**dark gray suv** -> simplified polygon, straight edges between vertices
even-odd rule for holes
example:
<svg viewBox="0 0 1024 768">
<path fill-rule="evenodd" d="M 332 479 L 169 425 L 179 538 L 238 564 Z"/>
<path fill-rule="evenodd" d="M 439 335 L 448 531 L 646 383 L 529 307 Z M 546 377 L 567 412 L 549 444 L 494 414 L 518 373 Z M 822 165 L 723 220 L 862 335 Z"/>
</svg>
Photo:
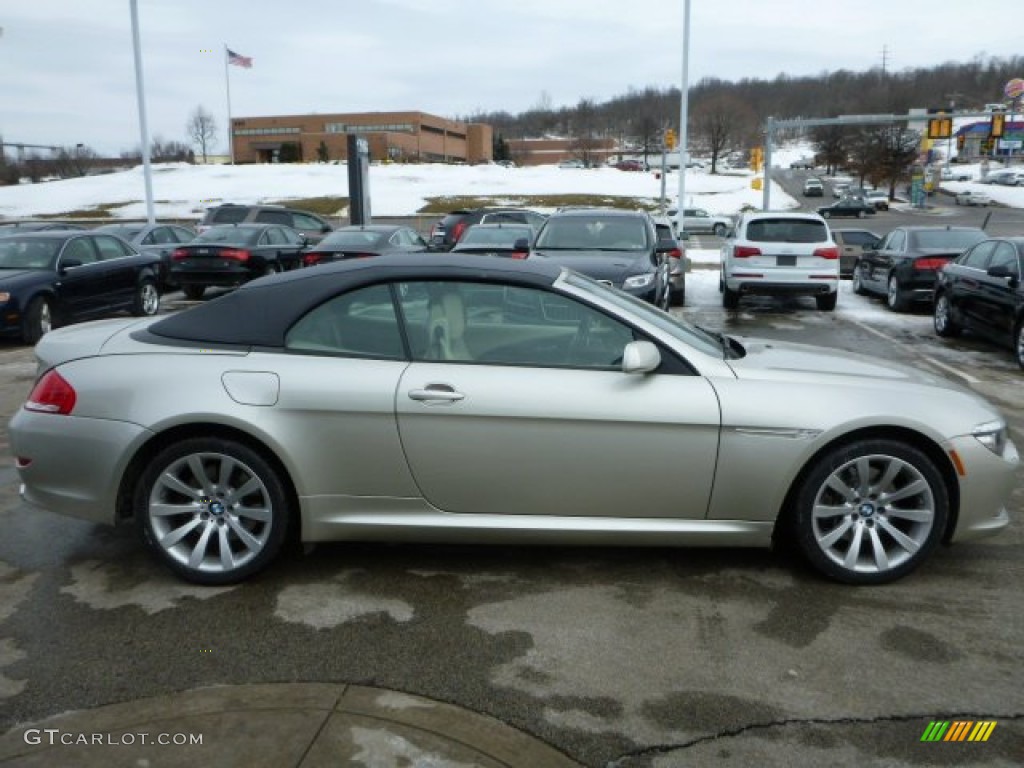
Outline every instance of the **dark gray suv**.
<svg viewBox="0 0 1024 768">
<path fill-rule="evenodd" d="M 307 243 L 316 244 L 328 233 L 334 229 L 326 220 L 313 213 L 277 205 L 248 205 L 228 203 L 208 209 L 202 222 L 196 229 L 200 233 L 214 226 L 227 224 L 256 223 L 273 224 L 290 227 L 306 237 Z"/>
</svg>

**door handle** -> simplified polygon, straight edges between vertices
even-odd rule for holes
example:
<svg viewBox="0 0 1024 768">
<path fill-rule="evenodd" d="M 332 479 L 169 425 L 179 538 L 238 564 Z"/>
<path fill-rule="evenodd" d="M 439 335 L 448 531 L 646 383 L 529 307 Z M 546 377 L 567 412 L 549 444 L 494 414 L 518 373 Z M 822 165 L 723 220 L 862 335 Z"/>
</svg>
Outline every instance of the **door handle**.
<svg viewBox="0 0 1024 768">
<path fill-rule="evenodd" d="M 435 384 L 431 384 L 422 389 L 414 389 L 409 391 L 408 395 L 410 399 L 429 405 L 454 403 L 465 399 L 465 394 L 455 391 L 450 385 Z"/>
</svg>

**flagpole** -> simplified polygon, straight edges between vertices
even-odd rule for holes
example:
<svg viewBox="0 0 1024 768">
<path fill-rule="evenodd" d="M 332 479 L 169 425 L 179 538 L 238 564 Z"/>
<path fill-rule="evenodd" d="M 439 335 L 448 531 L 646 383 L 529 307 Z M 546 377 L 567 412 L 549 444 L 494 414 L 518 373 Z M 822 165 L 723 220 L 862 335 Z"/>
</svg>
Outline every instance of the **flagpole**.
<svg viewBox="0 0 1024 768">
<path fill-rule="evenodd" d="M 224 58 L 226 86 L 227 104 L 229 147 L 229 152 L 230 164 L 234 166 L 233 131 L 231 109 L 230 82 L 229 69 L 229 61 L 228 50 L 225 44 L 224 49 Z"/>
</svg>

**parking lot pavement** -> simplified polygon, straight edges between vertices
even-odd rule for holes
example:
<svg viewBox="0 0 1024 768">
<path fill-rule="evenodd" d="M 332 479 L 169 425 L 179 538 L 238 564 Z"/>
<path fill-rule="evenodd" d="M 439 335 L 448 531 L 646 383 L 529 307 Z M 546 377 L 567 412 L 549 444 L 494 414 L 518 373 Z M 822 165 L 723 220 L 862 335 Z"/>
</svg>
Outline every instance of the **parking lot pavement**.
<svg viewBox="0 0 1024 768">
<path fill-rule="evenodd" d="M 13 469 L 0 471 L 0 695 L 1 765 L 82 765 L 80 754 L 110 764 L 190 765 L 225 751 L 251 765 L 417 765 L 429 729 L 391 731 L 377 739 L 318 699 L 282 712 L 294 700 L 283 684 L 355 686 L 391 701 L 396 692 L 492 719 L 585 766 L 914 765 L 1020 765 L 1024 760 L 1024 590 L 1023 482 L 1019 482 L 1010 510 L 1013 523 L 1000 537 L 944 549 L 914 575 L 889 586 L 857 589 L 825 582 L 784 552 L 707 549 L 599 549 L 333 544 L 288 554 L 279 565 L 245 585 L 204 589 L 179 582 L 144 554 L 131 529 L 112 530 L 27 509 L 19 502 Z M 985 393 L 1003 407 L 1018 443 L 1024 443 L 1024 409 L 1011 354 L 964 338 L 949 342 L 931 338 L 928 314 L 892 315 L 877 301 L 851 295 L 846 282 L 836 312 L 817 312 L 812 302 L 755 300 L 723 313 L 714 269 L 691 273 L 684 315 L 715 329 L 850 349 L 927 368 Z M 73 726 L 110 735 L 123 732 L 107 714 L 137 713 L 119 721 L 126 728 L 145 722 L 152 701 L 196 704 L 186 730 L 206 736 L 201 754 L 184 747 L 142 755 L 125 746 L 54 747 L 34 757 L 23 751 L 25 723 L 53 727 L 49 718 L 70 710 L 91 712 Z M 4 425 L 30 389 L 34 368 L 30 351 L 11 345 L 0 348 L 0 419 Z M 983 743 L 921 742 L 933 722 L 995 722 L 989 740 Z M 198 703 L 210 685 L 239 700 L 206 717 Z M 282 763 L 278 751 L 296 743 L 332 747 L 326 754 L 311 748 Z M 480 756 L 449 752 L 447 765 L 487 765 Z M 269 711 L 253 712 L 251 686 L 260 686 Z"/>
</svg>

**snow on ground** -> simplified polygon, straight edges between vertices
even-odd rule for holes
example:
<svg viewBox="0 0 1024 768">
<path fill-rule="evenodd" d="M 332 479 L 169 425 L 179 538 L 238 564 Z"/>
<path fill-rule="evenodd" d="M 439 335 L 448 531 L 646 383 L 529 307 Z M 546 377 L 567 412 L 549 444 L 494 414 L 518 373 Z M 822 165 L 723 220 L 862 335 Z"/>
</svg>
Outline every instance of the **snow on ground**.
<svg viewBox="0 0 1024 768">
<path fill-rule="evenodd" d="M 434 164 L 410 165 L 375 165 L 370 168 L 371 205 L 374 216 L 402 216 L 416 214 L 430 197 L 475 195 L 493 197 L 496 204 L 521 195 L 589 194 L 659 199 L 660 181 L 654 173 L 625 172 L 613 168 L 563 169 L 553 166 L 507 168 L 495 165 L 465 166 Z M 325 196 L 348 196 L 347 166 L 328 164 L 299 164 L 194 166 L 182 163 L 153 165 L 153 190 L 157 217 L 198 218 L 206 208 L 223 202 L 250 203 Z M 123 218 L 146 218 L 143 171 L 141 166 L 127 171 L 97 176 L 0 188 L 0 218 L 27 218 L 40 215 L 59 215 L 100 206 L 111 206 L 110 215 Z M 742 170 L 713 176 L 701 170 L 690 170 L 686 180 L 687 204 L 707 209 L 711 213 L 734 214 L 745 206 L 759 207 L 763 193 L 750 187 L 753 174 Z M 776 184 L 771 193 L 775 205 L 794 208 L 798 204 Z M 678 176 L 675 171 L 667 176 L 667 197 L 674 205 L 678 191 Z"/>
</svg>

